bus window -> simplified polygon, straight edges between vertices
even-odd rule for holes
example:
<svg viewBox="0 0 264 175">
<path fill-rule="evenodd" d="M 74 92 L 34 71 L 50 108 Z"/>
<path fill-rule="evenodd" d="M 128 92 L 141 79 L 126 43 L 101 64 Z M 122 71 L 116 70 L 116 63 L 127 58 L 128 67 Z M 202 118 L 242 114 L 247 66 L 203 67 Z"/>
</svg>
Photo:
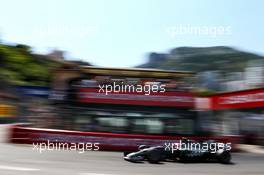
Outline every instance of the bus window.
<svg viewBox="0 0 264 175">
<path fill-rule="evenodd" d="M 141 133 L 148 134 L 162 134 L 163 132 L 163 126 L 164 128 L 162 121 L 159 120 L 161 119 L 150 118 L 146 119 L 142 118 L 144 119 L 134 119 L 132 123 L 133 126 L 131 127 L 133 128 L 132 131 L 134 133 L 138 133 L 143 134 Z"/>
<path fill-rule="evenodd" d="M 166 134 L 171 135 L 177 134 L 179 132 L 179 128 L 177 122 L 178 124 L 178 119 L 167 119 L 166 121 L 165 119 L 165 124 L 164 129 Z"/>
<path fill-rule="evenodd" d="M 193 121 L 194 122 L 193 120 L 189 119 L 180 119 L 179 122 L 181 126 L 181 128 L 182 129 L 178 130 L 182 132 L 179 134 L 187 134 L 185 135 L 193 134 L 194 125 Z"/>
<path fill-rule="evenodd" d="M 192 119 L 174 118 L 176 119 L 169 119 L 165 120 L 165 129 L 164 129 L 166 134 L 171 135 L 188 135 L 193 134 L 194 124 Z"/>
<path fill-rule="evenodd" d="M 132 128 L 132 132 L 135 133 L 145 133 L 146 129 L 145 120 L 143 119 L 133 119 L 132 124 L 133 125 Z"/>
<path fill-rule="evenodd" d="M 76 129 L 80 131 L 93 131 L 93 126 L 92 119 L 89 117 L 84 116 L 80 116 L 79 118 L 78 116 L 75 122 L 77 126 Z"/>
<path fill-rule="evenodd" d="M 128 123 L 126 118 L 116 117 L 98 117 L 97 119 L 99 127 L 99 130 L 105 132 L 121 133 L 125 133 L 127 131 Z"/>
<path fill-rule="evenodd" d="M 163 122 L 158 119 L 146 119 L 145 121 L 147 126 L 146 131 L 146 133 L 151 134 L 162 134 L 163 130 Z"/>
</svg>

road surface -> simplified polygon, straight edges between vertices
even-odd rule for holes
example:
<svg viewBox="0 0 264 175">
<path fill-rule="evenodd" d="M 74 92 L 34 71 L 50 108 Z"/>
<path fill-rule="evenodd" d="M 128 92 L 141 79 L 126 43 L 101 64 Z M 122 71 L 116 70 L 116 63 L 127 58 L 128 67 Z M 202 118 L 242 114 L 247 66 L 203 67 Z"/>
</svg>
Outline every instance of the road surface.
<svg viewBox="0 0 264 175">
<path fill-rule="evenodd" d="M 40 154 L 37 150 L 33 150 L 33 146 L 29 145 L 17 145 L 0 143 L 0 174 L 3 175 L 79 175 L 122 175 L 126 174 L 131 175 L 173 175 L 177 174 L 203 175 L 209 174 L 220 175 L 238 175 L 264 175 L 264 154 L 240 153 L 233 154 L 233 160 L 234 164 L 230 165 L 224 165 L 216 163 L 193 163 L 186 164 L 180 163 L 166 162 L 162 164 L 139 163 L 135 164 L 122 160 L 122 152 L 102 152 L 88 151 L 82 154 L 81 154 L 76 151 L 47 151 Z"/>
</svg>

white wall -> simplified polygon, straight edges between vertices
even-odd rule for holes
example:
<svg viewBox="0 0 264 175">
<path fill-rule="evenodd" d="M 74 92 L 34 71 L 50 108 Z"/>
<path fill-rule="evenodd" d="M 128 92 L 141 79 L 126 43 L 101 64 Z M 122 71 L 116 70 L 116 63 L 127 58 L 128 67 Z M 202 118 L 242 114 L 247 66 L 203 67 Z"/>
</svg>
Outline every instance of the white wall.
<svg viewBox="0 0 264 175">
<path fill-rule="evenodd" d="M 8 137 L 9 133 L 9 129 L 11 125 L 4 124 L 0 124 L 0 143 L 7 142 Z"/>
</svg>

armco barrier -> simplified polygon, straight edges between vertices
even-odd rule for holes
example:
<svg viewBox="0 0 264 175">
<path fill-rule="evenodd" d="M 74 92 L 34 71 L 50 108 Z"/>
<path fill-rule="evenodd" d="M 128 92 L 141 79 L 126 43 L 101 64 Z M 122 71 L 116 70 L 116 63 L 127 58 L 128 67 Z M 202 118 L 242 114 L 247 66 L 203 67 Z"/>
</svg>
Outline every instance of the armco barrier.
<svg viewBox="0 0 264 175">
<path fill-rule="evenodd" d="M 20 144 L 47 143 L 49 140 L 49 143 L 99 143 L 100 150 L 117 151 L 132 151 L 136 149 L 140 145 L 163 145 L 166 143 L 174 143 L 180 140 L 183 137 L 177 136 L 160 136 L 146 135 L 124 134 L 103 133 L 95 132 L 85 132 L 71 131 L 47 129 L 29 128 L 18 126 L 10 126 L 10 142 Z M 203 137 L 194 137 L 188 137 L 188 139 L 197 140 L 208 140 L 210 139 L 225 143 L 230 142 L 232 143 L 232 149 L 235 150 L 236 148 L 236 144 L 240 143 L 240 136 L 225 136 Z"/>
</svg>

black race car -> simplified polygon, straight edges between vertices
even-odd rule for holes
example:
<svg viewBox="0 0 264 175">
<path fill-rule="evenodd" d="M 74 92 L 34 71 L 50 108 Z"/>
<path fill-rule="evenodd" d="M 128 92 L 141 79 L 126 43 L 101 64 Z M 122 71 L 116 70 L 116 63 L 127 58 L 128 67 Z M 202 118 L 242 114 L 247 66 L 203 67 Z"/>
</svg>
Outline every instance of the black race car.
<svg viewBox="0 0 264 175">
<path fill-rule="evenodd" d="M 225 164 L 229 164 L 231 160 L 231 152 L 230 154 L 231 147 L 225 144 L 221 143 L 221 146 L 218 146 L 220 143 L 214 141 L 196 142 L 188 140 L 181 141 L 181 144 L 192 145 L 185 149 L 179 148 L 177 149 L 173 148 L 174 144 L 159 146 L 152 146 L 152 147 L 144 145 L 139 146 L 138 151 L 134 152 L 124 152 L 124 159 L 131 162 L 141 162 L 146 160 L 151 163 L 158 163 L 162 161 L 168 161 L 191 162 L 207 162 L 212 161 L 221 163 Z"/>
</svg>

